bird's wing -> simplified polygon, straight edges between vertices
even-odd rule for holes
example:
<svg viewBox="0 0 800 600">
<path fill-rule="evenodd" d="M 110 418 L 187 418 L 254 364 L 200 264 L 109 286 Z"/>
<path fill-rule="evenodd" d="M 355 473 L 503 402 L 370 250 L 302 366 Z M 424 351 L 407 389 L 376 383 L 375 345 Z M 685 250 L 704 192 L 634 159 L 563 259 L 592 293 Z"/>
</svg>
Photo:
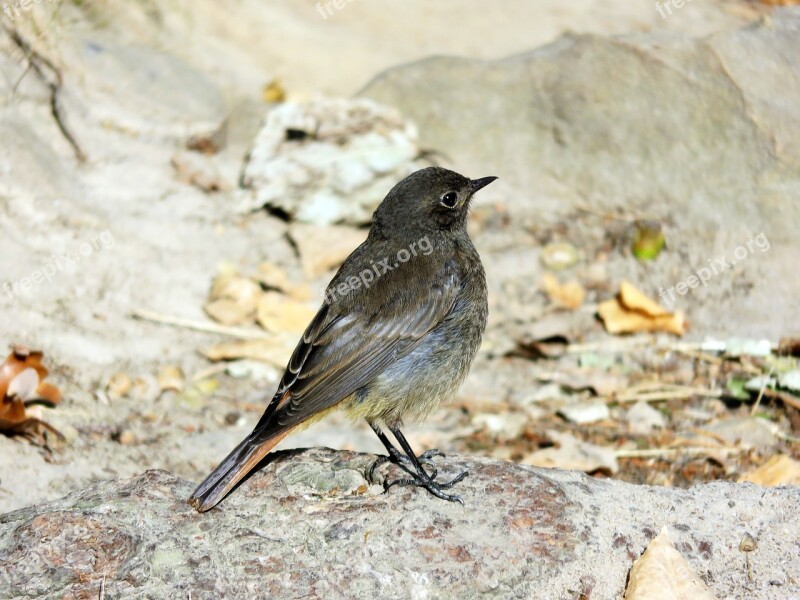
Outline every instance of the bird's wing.
<svg viewBox="0 0 800 600">
<path fill-rule="evenodd" d="M 275 396 L 253 432 L 254 437 L 292 428 L 314 415 L 333 406 L 369 382 L 393 362 L 411 352 L 428 333 L 444 320 L 454 307 L 459 286 L 458 275 L 451 262 L 429 273 L 430 286 L 418 285 L 394 286 L 389 280 L 376 283 L 397 291 L 392 297 L 383 292 L 381 303 L 343 302 L 323 305 L 307 329 L 292 355 Z M 365 306 L 378 304 L 371 310 Z M 393 273 L 383 276 L 389 278 Z"/>
</svg>

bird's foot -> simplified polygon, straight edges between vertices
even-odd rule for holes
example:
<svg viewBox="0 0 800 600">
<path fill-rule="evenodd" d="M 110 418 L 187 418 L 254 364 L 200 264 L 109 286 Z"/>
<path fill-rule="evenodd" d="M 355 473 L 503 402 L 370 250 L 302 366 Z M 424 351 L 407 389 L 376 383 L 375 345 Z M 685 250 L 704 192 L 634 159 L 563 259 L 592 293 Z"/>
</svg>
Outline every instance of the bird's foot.
<svg viewBox="0 0 800 600">
<path fill-rule="evenodd" d="M 417 473 L 411 478 L 393 480 L 384 484 L 387 490 L 393 486 L 412 486 L 425 488 L 428 492 L 437 497 L 452 502 L 459 502 L 463 507 L 464 503 L 460 496 L 452 494 L 447 494 L 443 490 L 451 488 L 465 478 L 469 473 L 465 471 L 460 474 L 453 479 L 447 482 L 437 482 L 430 476 L 421 476 Z"/>
<path fill-rule="evenodd" d="M 431 449 L 419 455 L 416 461 L 398 452 L 391 453 L 387 456 L 381 456 L 373 463 L 368 472 L 369 481 L 374 482 L 374 471 L 381 465 L 388 462 L 398 465 L 412 477 L 402 478 L 390 481 L 384 481 L 384 488 L 388 489 L 394 486 L 409 486 L 422 487 L 435 496 L 453 502 L 458 502 L 463 505 L 463 500 L 458 496 L 445 493 L 443 490 L 449 489 L 461 481 L 469 474 L 465 471 L 449 481 L 443 482 L 436 482 L 438 472 L 433 461 L 435 457 L 445 457 L 444 453 L 437 449 Z M 425 466 L 430 467 L 431 472 L 426 471 Z"/>
<path fill-rule="evenodd" d="M 378 483 L 375 478 L 375 471 L 382 465 L 388 462 L 397 465 L 411 475 L 416 477 L 417 473 L 414 464 L 408 457 L 399 453 L 393 455 L 385 456 L 379 456 L 372 464 L 367 472 L 367 480 L 372 484 Z M 428 450 L 417 458 L 424 465 L 430 467 L 432 471 L 429 476 L 432 479 L 436 477 L 438 472 L 432 459 L 435 456 L 445 456 L 438 450 Z"/>
</svg>

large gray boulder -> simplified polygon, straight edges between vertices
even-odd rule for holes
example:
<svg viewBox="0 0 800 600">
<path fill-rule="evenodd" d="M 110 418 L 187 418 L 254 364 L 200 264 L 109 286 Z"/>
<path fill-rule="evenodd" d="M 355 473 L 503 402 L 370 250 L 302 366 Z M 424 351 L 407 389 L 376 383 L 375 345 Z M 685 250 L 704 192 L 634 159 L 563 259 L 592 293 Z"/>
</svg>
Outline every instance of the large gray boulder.
<svg viewBox="0 0 800 600">
<path fill-rule="evenodd" d="M 620 598 L 632 563 L 662 527 L 667 526 L 679 551 L 719 598 L 779 599 L 800 596 L 800 488 L 767 489 L 748 484 L 714 483 L 685 490 L 636 486 L 616 481 L 593 479 L 578 473 L 538 469 L 482 458 L 450 457 L 441 463 L 451 473 L 467 468 L 471 475 L 457 486 L 466 506 L 439 501 L 420 489 L 371 487 L 362 475 L 374 456 L 323 449 L 277 453 L 272 461 L 211 512 L 198 514 L 184 502 L 195 485 L 162 471 L 149 471 L 133 479 L 102 482 L 58 500 L 0 516 L 0 598 L 97 598 L 102 585 L 106 598 L 459 598 Z M 746 557 L 738 548 L 745 535 L 753 536 L 759 547 Z"/>
<path fill-rule="evenodd" d="M 653 265 L 641 269 L 634 260 L 618 266 L 611 255 L 611 274 L 636 281 L 652 294 L 681 281 L 720 256 L 732 257 L 739 247 L 738 264 L 688 296 L 678 297 L 676 306 L 687 310 L 699 333 L 778 336 L 787 334 L 787 324 L 800 323 L 800 279 L 784 276 L 793 269 L 800 249 L 796 232 L 800 219 L 800 8 L 778 10 L 758 24 L 701 39 L 653 33 L 621 36 L 569 35 L 548 46 L 503 60 L 489 61 L 440 57 L 401 66 L 380 74 L 360 94 L 397 107 L 418 125 L 421 144 L 448 154 L 459 169 L 475 176 L 498 175 L 502 182 L 484 197 L 504 200 L 515 225 L 536 229 L 557 217 L 568 222 L 615 224 L 598 216 L 616 212 L 659 220 L 666 228 L 668 251 Z M 751 241 L 761 232 L 770 243 L 754 249 Z M 573 244 L 590 247 L 589 235 L 576 234 Z"/>
<path fill-rule="evenodd" d="M 774 205 L 800 189 L 800 9 L 776 11 L 775 17 L 741 30 L 698 39 L 675 35 L 640 34 L 624 36 L 568 35 L 554 43 L 528 53 L 493 62 L 456 58 L 433 58 L 392 69 L 378 76 L 360 94 L 398 107 L 420 127 L 420 140 L 473 167 L 501 171 L 516 185 L 530 185 L 554 177 L 601 207 L 680 207 L 682 218 L 701 218 L 708 223 L 724 224 L 720 208 L 744 221 L 780 207 L 800 216 L 800 204 Z"/>
</svg>

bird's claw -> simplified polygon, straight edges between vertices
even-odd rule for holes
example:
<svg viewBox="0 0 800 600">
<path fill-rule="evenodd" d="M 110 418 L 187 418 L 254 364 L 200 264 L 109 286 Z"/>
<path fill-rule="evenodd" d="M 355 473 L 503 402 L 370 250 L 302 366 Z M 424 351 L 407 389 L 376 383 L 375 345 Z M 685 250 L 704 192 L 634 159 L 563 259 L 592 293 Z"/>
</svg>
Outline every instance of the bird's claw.
<svg viewBox="0 0 800 600">
<path fill-rule="evenodd" d="M 437 497 L 452 502 L 457 502 L 463 506 L 464 502 L 460 496 L 448 494 L 442 490 L 451 488 L 465 478 L 469 473 L 465 471 L 450 481 L 441 483 L 435 481 L 431 478 L 427 479 L 417 476 L 412 479 L 398 479 L 384 484 L 386 490 L 394 486 L 412 486 L 425 488 L 428 492 Z"/>
</svg>

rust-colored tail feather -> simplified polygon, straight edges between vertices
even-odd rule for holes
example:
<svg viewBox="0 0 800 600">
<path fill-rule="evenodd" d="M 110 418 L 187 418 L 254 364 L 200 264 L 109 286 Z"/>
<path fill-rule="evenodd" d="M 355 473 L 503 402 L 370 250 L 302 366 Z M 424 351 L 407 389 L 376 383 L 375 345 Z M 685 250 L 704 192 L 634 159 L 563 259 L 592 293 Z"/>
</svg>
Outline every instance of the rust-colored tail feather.
<svg viewBox="0 0 800 600">
<path fill-rule="evenodd" d="M 293 427 L 285 430 L 280 431 L 265 439 L 254 432 L 241 442 L 197 488 L 189 499 L 189 503 L 199 512 L 204 512 L 212 508 L 224 498 L 236 485 L 245 476 L 260 462 L 263 457 L 294 429 Z"/>
</svg>

